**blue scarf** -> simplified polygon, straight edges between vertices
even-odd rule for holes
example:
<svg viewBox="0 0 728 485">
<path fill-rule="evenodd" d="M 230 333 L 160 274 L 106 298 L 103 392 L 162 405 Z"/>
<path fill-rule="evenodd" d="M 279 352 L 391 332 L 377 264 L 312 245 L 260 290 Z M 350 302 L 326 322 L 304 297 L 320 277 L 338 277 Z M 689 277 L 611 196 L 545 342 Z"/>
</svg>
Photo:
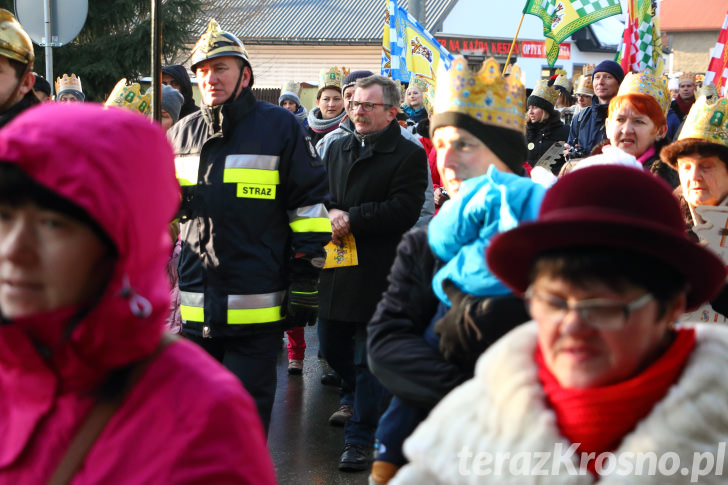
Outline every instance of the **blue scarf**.
<svg viewBox="0 0 728 485">
<path fill-rule="evenodd" d="M 407 117 L 416 123 L 423 119 L 427 118 L 428 114 L 424 106 L 416 110 L 415 110 L 408 105 L 403 103 L 402 108 Z"/>
<path fill-rule="evenodd" d="M 442 287 L 442 282 L 447 278 L 464 292 L 478 297 L 502 295 L 512 293 L 486 266 L 485 251 L 493 237 L 517 226 L 519 222 L 535 220 L 546 189 L 529 178 L 498 171 L 492 164 L 486 174 L 464 181 L 456 197 L 445 203 L 430 223 L 428 229 L 428 242 L 434 254 L 446 264 L 434 276 L 432 284 L 434 292 L 441 301 L 450 307 L 450 302 Z"/>
</svg>

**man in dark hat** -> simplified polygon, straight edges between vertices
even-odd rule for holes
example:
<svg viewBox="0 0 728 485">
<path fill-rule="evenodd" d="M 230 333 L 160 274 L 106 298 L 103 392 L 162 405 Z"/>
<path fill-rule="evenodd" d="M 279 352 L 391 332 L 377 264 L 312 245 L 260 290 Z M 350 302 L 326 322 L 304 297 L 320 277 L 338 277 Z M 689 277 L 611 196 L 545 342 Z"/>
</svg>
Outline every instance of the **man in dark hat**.
<svg viewBox="0 0 728 485">
<path fill-rule="evenodd" d="M 572 121 L 569 136 L 564 153 L 568 154 L 573 147 L 576 151 L 571 153 L 571 158 L 582 158 L 588 156 L 594 147 L 607 137 L 605 129 L 605 121 L 608 115 L 608 106 L 611 99 L 617 95 L 621 83 L 625 75 L 620 65 L 614 61 L 606 60 L 597 65 L 592 76 L 592 82 L 594 93 L 592 100 L 592 105 L 581 111 Z"/>
<path fill-rule="evenodd" d="M 212 21 L 192 51 L 192 68 L 199 82 L 203 105 L 201 110 L 182 119 L 167 132 L 176 153 L 176 166 L 183 193 L 180 223 L 182 246 L 179 262 L 180 309 L 183 333 L 208 351 L 239 377 L 255 400 L 264 425 L 268 428 L 276 387 L 276 360 L 285 326 L 313 324 L 316 320 L 318 305 L 317 280 L 325 259 L 323 246 L 331 239 L 331 227 L 324 203 L 328 197 L 326 172 L 313 146 L 293 114 L 283 108 L 256 100 L 251 90 L 254 78 L 247 52 L 239 39 Z"/>
</svg>

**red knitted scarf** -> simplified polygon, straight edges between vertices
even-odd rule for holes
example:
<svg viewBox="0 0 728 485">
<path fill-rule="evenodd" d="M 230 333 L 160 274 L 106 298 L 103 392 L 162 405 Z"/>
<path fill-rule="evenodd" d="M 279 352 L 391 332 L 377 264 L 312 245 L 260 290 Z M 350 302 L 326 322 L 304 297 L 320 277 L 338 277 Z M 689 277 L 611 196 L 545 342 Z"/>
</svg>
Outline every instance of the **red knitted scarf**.
<svg viewBox="0 0 728 485">
<path fill-rule="evenodd" d="M 677 104 L 679 108 L 682 113 L 683 117 L 686 117 L 695 101 L 695 97 L 694 96 L 687 100 L 683 100 L 679 95 L 676 98 Z"/>
<path fill-rule="evenodd" d="M 679 329 L 673 343 L 658 359 L 640 374 L 628 380 L 612 385 L 602 387 L 583 389 L 564 389 L 546 366 L 540 348 L 536 350 L 535 357 L 538 368 L 538 374 L 549 404 L 556 413 L 558 427 L 562 435 L 572 443 L 580 443 L 579 453 L 596 453 L 597 458 L 601 453 L 616 449 L 625 435 L 633 429 L 637 423 L 649 414 L 654 406 L 665 396 L 668 390 L 677 380 L 695 344 L 695 329 Z M 589 464 L 588 469 L 594 474 L 594 459 Z"/>
</svg>

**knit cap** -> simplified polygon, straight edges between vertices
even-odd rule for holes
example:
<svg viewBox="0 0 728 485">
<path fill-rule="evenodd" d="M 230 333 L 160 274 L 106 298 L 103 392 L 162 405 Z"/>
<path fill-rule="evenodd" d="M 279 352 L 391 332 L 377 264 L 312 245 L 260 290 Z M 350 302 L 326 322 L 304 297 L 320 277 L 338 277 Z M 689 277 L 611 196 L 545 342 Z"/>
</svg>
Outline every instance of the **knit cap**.
<svg viewBox="0 0 728 485">
<path fill-rule="evenodd" d="M 295 93 L 288 91 L 290 92 L 285 92 L 281 93 L 281 94 L 278 101 L 278 105 L 281 106 L 282 102 L 286 100 L 296 103 L 297 107 L 301 107 L 301 102 L 299 96 Z"/>
<path fill-rule="evenodd" d="M 373 75 L 374 73 L 372 71 L 364 70 L 358 70 L 350 73 L 345 77 L 342 83 L 342 95 L 345 89 L 356 84 L 356 81 L 361 78 L 365 78 Z"/>
<path fill-rule="evenodd" d="M 174 123 L 178 122 L 181 108 L 184 101 L 182 94 L 172 87 L 167 85 L 162 85 L 162 94 L 161 109 L 167 112 L 172 118 Z"/>
<path fill-rule="evenodd" d="M 610 60 L 604 60 L 595 67 L 592 77 L 598 72 L 605 72 L 610 74 L 615 77 L 620 85 L 623 80 L 625 76 L 625 74 L 620 64 L 614 61 Z"/>
</svg>

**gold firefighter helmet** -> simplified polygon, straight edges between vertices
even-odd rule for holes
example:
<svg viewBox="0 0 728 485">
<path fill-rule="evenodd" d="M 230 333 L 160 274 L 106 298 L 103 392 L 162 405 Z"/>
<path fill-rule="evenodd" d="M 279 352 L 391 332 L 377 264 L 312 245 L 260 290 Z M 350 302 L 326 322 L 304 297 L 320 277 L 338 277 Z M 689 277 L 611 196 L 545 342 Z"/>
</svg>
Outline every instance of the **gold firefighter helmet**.
<svg viewBox="0 0 728 485">
<path fill-rule="evenodd" d="M 250 66 L 247 52 L 242 42 L 232 33 L 221 30 L 219 25 L 213 18 L 209 22 L 207 30 L 200 38 L 193 49 L 191 60 L 191 68 L 194 73 L 197 65 L 203 61 L 219 57 L 228 56 L 241 58 Z"/>
<path fill-rule="evenodd" d="M 12 13 L 4 9 L 0 9 L 0 55 L 27 65 L 28 69 L 32 69 L 34 58 L 34 53 L 32 41 Z"/>
</svg>

